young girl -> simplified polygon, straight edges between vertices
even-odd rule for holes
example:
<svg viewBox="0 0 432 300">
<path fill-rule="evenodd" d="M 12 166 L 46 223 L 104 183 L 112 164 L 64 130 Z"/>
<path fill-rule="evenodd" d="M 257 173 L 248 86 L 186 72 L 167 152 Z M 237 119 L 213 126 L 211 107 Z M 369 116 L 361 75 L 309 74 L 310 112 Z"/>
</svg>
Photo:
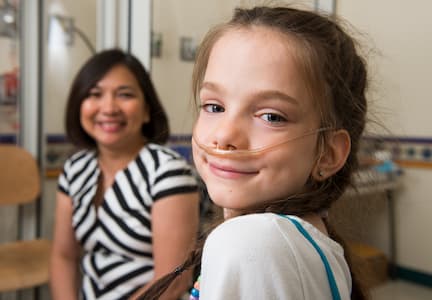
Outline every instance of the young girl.
<svg viewBox="0 0 432 300">
<path fill-rule="evenodd" d="M 207 238 L 202 249 L 194 251 L 188 261 L 145 295 L 143 299 L 157 298 L 172 278 L 201 258 L 201 276 L 191 295 L 191 299 L 312 299 L 366 299 L 365 294 L 354 279 L 345 252 L 328 223 L 327 211 L 351 183 L 351 176 L 357 165 L 356 154 L 360 137 L 364 129 L 367 104 L 365 94 L 367 79 L 365 63 L 357 52 L 353 41 L 335 21 L 311 12 L 282 7 L 257 7 L 250 9 L 237 9 L 231 21 L 210 31 L 204 39 L 198 53 L 193 78 L 194 90 L 200 110 L 193 134 L 192 144 L 195 165 L 214 203 L 223 208 L 225 221 L 214 229 Z"/>
</svg>

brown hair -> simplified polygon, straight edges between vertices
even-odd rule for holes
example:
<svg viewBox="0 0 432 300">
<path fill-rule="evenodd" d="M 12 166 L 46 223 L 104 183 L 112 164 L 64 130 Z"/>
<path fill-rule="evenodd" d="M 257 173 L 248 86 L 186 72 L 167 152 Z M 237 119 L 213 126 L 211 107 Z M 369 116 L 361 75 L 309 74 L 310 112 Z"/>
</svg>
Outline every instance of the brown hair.
<svg viewBox="0 0 432 300">
<path fill-rule="evenodd" d="M 365 93 L 367 86 L 367 76 L 366 63 L 358 53 L 354 41 L 342 28 L 335 19 L 312 12 L 285 7 L 255 7 L 250 9 L 236 9 L 233 17 L 228 23 L 217 26 L 208 32 L 201 44 L 197 56 L 193 76 L 193 93 L 196 101 L 203 80 L 211 50 L 216 41 L 228 31 L 232 30 L 252 28 L 257 25 L 273 29 L 283 34 L 296 45 L 295 57 L 300 70 L 311 96 L 315 100 L 321 116 L 321 127 L 329 127 L 337 129 L 344 129 L 349 133 L 351 140 L 351 151 L 344 166 L 334 175 L 322 182 L 315 181 L 311 175 L 305 193 L 256 207 L 249 212 L 270 212 L 288 214 L 301 215 L 312 212 L 320 212 L 329 209 L 332 203 L 339 198 L 352 182 L 351 175 L 358 167 L 357 154 L 360 138 L 365 127 L 366 119 L 367 103 Z M 356 278 L 356 274 L 352 274 L 353 284 L 351 299 L 367 299 L 367 295 Z M 164 291 L 158 286 L 149 290 L 141 299 L 155 299 Z M 330 237 L 344 245 L 343 241 L 336 234 L 326 218 L 324 218 Z M 192 252 L 188 262 L 199 261 L 202 249 L 199 245 L 196 250 Z M 321 132 L 317 145 L 322 151 L 326 146 L 326 132 Z M 351 264 L 348 250 L 344 247 L 348 264 Z M 178 271 L 165 277 L 173 276 Z M 187 263 L 183 267 L 189 267 Z"/>
<path fill-rule="evenodd" d="M 142 133 L 149 142 L 164 144 L 167 140 L 169 136 L 169 125 L 167 116 L 154 87 L 149 75 L 139 60 L 134 56 L 119 49 L 111 49 L 100 52 L 89 59 L 82 67 L 77 74 L 73 82 L 70 90 L 66 107 L 66 113 L 65 124 L 67 137 L 75 146 L 91 149 L 96 147 L 96 142 L 91 136 L 87 134 L 81 125 L 80 120 L 80 111 L 82 102 L 88 97 L 90 91 L 114 66 L 121 65 L 125 66 L 135 77 L 143 93 L 146 104 L 149 108 L 150 117 L 150 121 L 142 126 Z"/>
</svg>

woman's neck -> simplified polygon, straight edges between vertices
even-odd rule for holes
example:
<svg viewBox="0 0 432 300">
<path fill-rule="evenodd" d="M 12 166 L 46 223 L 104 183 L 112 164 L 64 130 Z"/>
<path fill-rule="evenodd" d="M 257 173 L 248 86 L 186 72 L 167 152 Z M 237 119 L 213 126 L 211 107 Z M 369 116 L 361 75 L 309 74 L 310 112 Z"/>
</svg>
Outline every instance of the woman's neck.
<svg viewBox="0 0 432 300">
<path fill-rule="evenodd" d="M 121 149 L 109 149 L 101 147 L 98 148 L 98 163 L 101 170 L 105 177 L 112 177 L 119 171 L 125 169 L 129 162 L 136 158 L 139 152 L 143 148 L 144 143 Z"/>
</svg>

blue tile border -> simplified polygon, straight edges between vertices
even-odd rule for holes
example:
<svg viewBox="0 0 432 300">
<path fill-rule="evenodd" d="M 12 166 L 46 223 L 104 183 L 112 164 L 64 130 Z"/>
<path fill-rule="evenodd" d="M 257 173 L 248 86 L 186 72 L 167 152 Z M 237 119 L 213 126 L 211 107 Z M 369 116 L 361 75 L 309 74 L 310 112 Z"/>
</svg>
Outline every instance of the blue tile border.
<svg viewBox="0 0 432 300">
<path fill-rule="evenodd" d="M 54 143 L 69 143 L 65 135 L 61 134 L 49 134 L 46 136 L 46 140 L 47 144 Z"/>
<path fill-rule="evenodd" d="M 0 134 L 0 143 L 5 144 L 17 144 L 18 140 L 18 138 L 16 134 Z"/>
<path fill-rule="evenodd" d="M 192 136 L 189 134 L 179 134 L 175 135 L 171 135 L 168 141 L 167 146 L 177 152 L 185 158 L 188 162 L 188 163 L 193 164 L 191 141 Z"/>
<path fill-rule="evenodd" d="M 367 136 L 363 138 L 361 149 L 360 151 L 367 152 L 371 152 L 374 150 L 384 150 L 390 152 L 393 160 L 407 167 L 413 167 L 432 168 L 432 138 L 420 137 L 408 137 L 386 136 Z"/>
<path fill-rule="evenodd" d="M 401 279 L 405 280 L 422 285 L 429 287 L 432 287 L 432 275 L 431 273 L 427 273 L 417 270 L 397 265 L 395 269 L 395 277 Z"/>
<path fill-rule="evenodd" d="M 408 143 L 423 144 L 432 144 L 432 138 L 422 137 L 416 137 L 396 136 L 364 136 L 363 139 L 368 140 L 369 140 L 388 142 Z"/>
</svg>

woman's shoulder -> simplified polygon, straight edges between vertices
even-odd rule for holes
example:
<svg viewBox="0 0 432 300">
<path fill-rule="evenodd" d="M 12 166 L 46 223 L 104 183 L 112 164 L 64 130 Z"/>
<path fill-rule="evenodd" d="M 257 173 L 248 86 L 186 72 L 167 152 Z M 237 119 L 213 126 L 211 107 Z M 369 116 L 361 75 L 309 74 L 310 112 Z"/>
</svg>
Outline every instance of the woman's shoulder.
<svg viewBox="0 0 432 300">
<path fill-rule="evenodd" d="M 159 172 L 163 172 L 171 170 L 186 170 L 190 171 L 191 167 L 189 163 L 178 153 L 170 148 L 166 146 L 152 143 L 149 143 L 142 148 L 139 154 L 138 158 L 146 167 L 153 171 Z"/>
<path fill-rule="evenodd" d="M 91 172 L 97 168 L 97 162 L 96 155 L 95 151 L 87 150 L 79 150 L 68 157 L 65 162 L 63 166 L 63 170 L 60 174 L 58 178 L 58 185 L 61 191 L 62 191 L 66 194 L 70 194 L 71 185 L 75 182 L 83 181 L 83 177 L 84 178 Z M 74 189 L 78 188 L 77 184 Z"/>
<path fill-rule="evenodd" d="M 139 155 L 142 157 L 150 156 L 153 159 L 164 161 L 175 160 L 179 160 L 181 161 L 185 159 L 177 152 L 167 146 L 153 143 L 149 143 L 144 146 L 141 150 Z"/>
<path fill-rule="evenodd" d="M 66 160 L 64 164 L 64 167 L 65 171 L 71 170 L 72 169 L 79 168 L 85 165 L 90 161 L 95 159 L 96 157 L 95 151 L 89 150 L 83 149 L 85 150 L 79 150 L 70 155 Z"/>
</svg>

